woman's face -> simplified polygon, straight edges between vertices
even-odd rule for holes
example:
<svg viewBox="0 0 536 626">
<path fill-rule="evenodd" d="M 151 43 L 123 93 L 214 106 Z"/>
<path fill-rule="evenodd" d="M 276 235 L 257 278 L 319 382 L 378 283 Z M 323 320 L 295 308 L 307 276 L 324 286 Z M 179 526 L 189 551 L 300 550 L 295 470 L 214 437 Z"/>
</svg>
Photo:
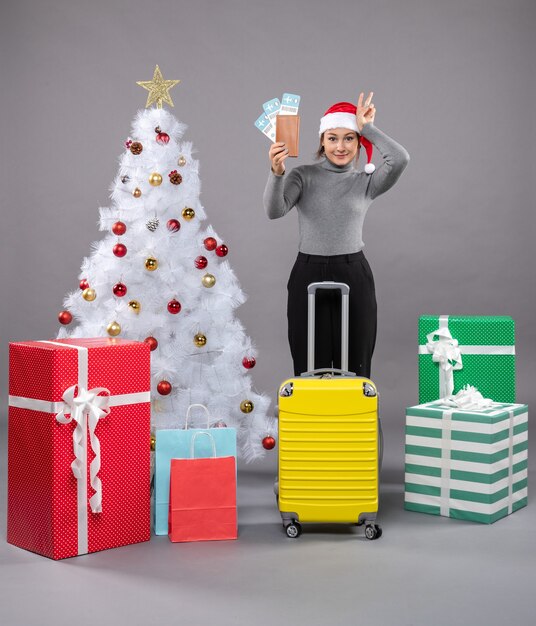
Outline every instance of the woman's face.
<svg viewBox="0 0 536 626">
<path fill-rule="evenodd" d="M 356 157 L 359 147 L 357 132 L 342 128 L 337 128 L 325 131 L 322 142 L 325 154 L 329 161 L 339 166 L 343 166 L 348 164 Z"/>
</svg>

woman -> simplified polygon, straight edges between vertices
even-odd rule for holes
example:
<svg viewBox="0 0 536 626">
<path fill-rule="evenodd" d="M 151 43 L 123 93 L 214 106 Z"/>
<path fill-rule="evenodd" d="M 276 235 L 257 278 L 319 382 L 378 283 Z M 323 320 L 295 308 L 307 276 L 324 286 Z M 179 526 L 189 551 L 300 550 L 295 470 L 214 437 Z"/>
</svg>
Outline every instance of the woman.
<svg viewBox="0 0 536 626">
<path fill-rule="evenodd" d="M 370 377 L 371 362 L 376 336 L 377 315 L 374 282 L 371 270 L 363 252 L 362 232 L 365 215 L 372 200 L 392 187 L 408 164 L 409 155 L 403 147 L 374 126 L 375 112 L 372 91 L 364 102 L 364 93 L 359 96 L 357 107 L 350 103 L 338 103 L 326 111 L 320 123 L 319 163 L 294 168 L 289 174 L 285 174 L 285 163 L 288 153 L 284 143 L 273 143 L 269 152 L 271 169 L 264 195 L 264 206 L 270 219 L 281 218 L 294 207 L 298 210 L 300 235 L 299 252 L 288 282 L 288 333 L 295 376 L 307 371 L 307 286 L 313 282 L 330 280 L 349 284 L 350 291 L 349 370 L 361 376 Z M 340 367 L 340 299 L 335 291 L 320 290 L 317 294 L 316 309 L 315 368 Z M 369 163 L 363 173 L 355 168 L 361 145 L 365 147 Z M 376 170 L 371 163 L 372 145 L 380 151 L 383 162 Z"/>
</svg>

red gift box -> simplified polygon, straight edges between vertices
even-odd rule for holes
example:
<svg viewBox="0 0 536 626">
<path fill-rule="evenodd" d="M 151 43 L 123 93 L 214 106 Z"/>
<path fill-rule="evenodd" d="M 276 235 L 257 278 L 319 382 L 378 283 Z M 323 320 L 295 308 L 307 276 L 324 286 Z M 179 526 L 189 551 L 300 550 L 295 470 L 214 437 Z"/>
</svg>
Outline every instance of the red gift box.
<svg viewBox="0 0 536 626">
<path fill-rule="evenodd" d="M 9 419 L 8 424 L 8 502 L 7 541 L 17 546 L 55 559 L 59 559 L 148 540 L 150 536 L 150 349 L 147 343 L 116 339 L 96 338 L 10 343 Z"/>
</svg>

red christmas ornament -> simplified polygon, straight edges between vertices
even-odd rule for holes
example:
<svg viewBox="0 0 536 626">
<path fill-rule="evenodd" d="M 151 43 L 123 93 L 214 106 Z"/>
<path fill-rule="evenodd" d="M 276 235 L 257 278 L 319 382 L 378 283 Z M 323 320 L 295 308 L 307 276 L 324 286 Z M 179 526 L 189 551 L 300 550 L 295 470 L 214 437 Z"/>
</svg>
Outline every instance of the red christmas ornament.
<svg viewBox="0 0 536 626">
<path fill-rule="evenodd" d="M 267 450 L 270 450 L 274 448 L 276 444 L 276 440 L 272 437 L 268 436 L 263 438 L 262 443 L 263 447 Z"/>
<path fill-rule="evenodd" d="M 228 248 L 225 244 L 221 244 L 223 245 L 218 246 L 215 251 L 216 251 L 216 255 L 220 257 L 225 257 L 228 253 Z"/>
<path fill-rule="evenodd" d="M 203 269 L 207 267 L 208 263 L 208 262 L 207 258 L 201 255 L 194 260 L 195 267 L 198 269 Z"/>
<path fill-rule="evenodd" d="M 154 337 L 150 336 L 146 338 L 145 338 L 144 342 L 148 344 L 150 346 L 150 350 L 153 351 L 158 347 L 158 342 Z"/>
<path fill-rule="evenodd" d="M 118 221 L 113 224 L 112 229 L 113 234 L 119 236 L 123 235 L 126 231 L 127 229 L 126 224 L 120 221 Z"/>
<path fill-rule="evenodd" d="M 173 232 L 177 232 L 179 231 L 181 227 L 180 223 L 178 219 L 169 219 L 167 223 L 167 227 L 169 231 Z"/>
<path fill-rule="evenodd" d="M 124 244 L 120 243 L 114 245 L 113 250 L 113 254 L 118 257 L 124 257 L 127 253 L 127 248 Z"/>
<path fill-rule="evenodd" d="M 63 310 L 58 315 L 58 319 L 61 324 L 66 325 L 70 324 L 72 320 L 72 315 L 69 311 Z"/>
<path fill-rule="evenodd" d="M 161 145 L 165 145 L 169 143 L 170 139 L 169 135 L 167 133 L 163 132 L 158 132 L 156 138 L 157 143 Z"/>
<path fill-rule="evenodd" d="M 213 251 L 217 246 L 217 241 L 215 238 L 211 237 L 207 237 L 204 241 L 204 247 L 209 251 Z"/>
<path fill-rule="evenodd" d="M 252 369 L 256 364 L 256 359 L 253 357 L 249 357 L 245 356 L 242 361 L 242 365 L 247 369 Z"/>
<path fill-rule="evenodd" d="M 172 390 L 172 386 L 168 381 L 164 380 L 161 380 L 157 385 L 157 390 L 160 395 L 168 395 L 170 394 Z"/>
<path fill-rule="evenodd" d="M 85 289 L 89 288 L 89 281 L 88 283 L 87 279 L 81 279 L 79 283 L 79 286 L 81 290 L 85 290 Z"/>
<path fill-rule="evenodd" d="M 181 306 L 180 302 L 175 299 L 174 299 L 169 302 L 168 303 L 167 308 L 170 314 L 178 314 L 181 310 Z"/>
<path fill-rule="evenodd" d="M 120 282 L 119 282 L 114 285 L 112 289 L 114 294 L 118 297 L 122 297 L 126 295 L 127 291 L 127 289 L 126 285 Z"/>
</svg>

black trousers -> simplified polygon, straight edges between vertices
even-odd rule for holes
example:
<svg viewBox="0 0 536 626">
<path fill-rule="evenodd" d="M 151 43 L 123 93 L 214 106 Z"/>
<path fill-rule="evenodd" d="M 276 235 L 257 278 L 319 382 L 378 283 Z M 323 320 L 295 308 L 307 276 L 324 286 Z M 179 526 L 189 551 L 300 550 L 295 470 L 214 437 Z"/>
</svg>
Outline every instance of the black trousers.
<svg viewBox="0 0 536 626">
<path fill-rule="evenodd" d="M 373 275 L 364 255 L 361 251 L 355 254 L 328 256 L 308 255 L 300 252 L 291 272 L 287 287 L 288 291 L 288 305 L 287 309 L 289 342 L 294 365 L 294 374 L 298 376 L 307 370 L 307 342 L 308 302 L 307 287 L 312 282 L 333 281 L 346 283 L 350 287 L 349 308 L 349 370 L 361 376 L 370 377 L 372 356 L 376 340 L 377 320 L 377 308 Z M 336 290 L 318 290 L 316 295 L 315 368 L 340 367 L 341 357 L 341 305 L 340 292 Z"/>
</svg>

